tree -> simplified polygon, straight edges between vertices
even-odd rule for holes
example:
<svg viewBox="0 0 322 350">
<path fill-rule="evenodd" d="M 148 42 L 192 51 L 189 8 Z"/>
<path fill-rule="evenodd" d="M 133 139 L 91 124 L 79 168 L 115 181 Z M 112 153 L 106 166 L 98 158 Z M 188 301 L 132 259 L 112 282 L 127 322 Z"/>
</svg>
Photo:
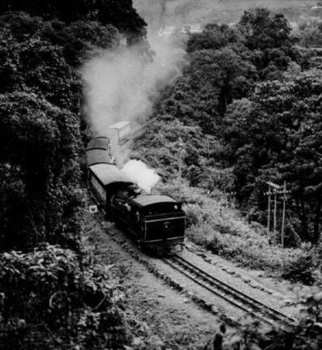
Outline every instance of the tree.
<svg viewBox="0 0 322 350">
<path fill-rule="evenodd" d="M 96 50 L 97 48 L 112 49 L 120 45 L 120 35 L 118 30 L 114 27 L 110 25 L 103 26 L 97 22 L 87 21 L 78 21 L 67 24 L 61 21 L 56 20 L 50 21 L 44 21 L 38 17 L 32 17 L 26 13 L 18 12 L 10 12 L 0 16 L 0 25 L 4 39 L 1 45 L 4 51 L 8 44 L 5 40 L 9 38 L 18 45 L 25 46 L 29 43 L 34 43 L 39 42 L 61 48 L 62 58 L 71 66 L 77 68 L 81 65 L 91 52 Z M 44 55 L 38 63 L 38 65 L 49 65 L 52 63 L 44 60 L 48 58 Z"/>
<path fill-rule="evenodd" d="M 128 39 L 140 38 L 144 38 L 146 34 L 146 24 L 142 18 L 138 15 L 132 4 L 132 0 L 124 0 L 121 2 L 117 0 L 71 0 L 67 1 L 61 0 L 51 0 L 45 1 L 33 0 L 27 1 L 17 0 L 4 0 L 0 6 L 0 14 L 9 11 L 23 11 L 35 16 L 39 16 L 47 20 L 58 19 L 68 23 L 79 20 L 84 20 L 97 21 L 104 25 L 109 24 L 114 26 L 127 35 Z"/>
<path fill-rule="evenodd" d="M 256 181 L 259 185 L 261 180 L 272 180 L 278 183 L 287 182 L 292 194 L 292 211 L 301 221 L 300 235 L 302 239 L 317 243 L 321 229 L 321 222 L 322 148 L 321 138 L 322 126 L 320 115 L 321 111 L 322 72 L 318 70 L 311 70 L 282 82 L 276 81 L 266 82 L 258 85 L 250 103 L 243 103 L 246 108 L 240 109 L 238 101 L 233 105 L 225 119 L 227 140 L 232 139 L 238 139 L 230 144 L 231 154 L 236 153 L 236 163 L 235 174 L 239 181 L 237 188 L 240 196 L 244 199 L 256 189 Z M 247 178 L 247 174 L 251 174 L 251 178 Z"/>
<path fill-rule="evenodd" d="M 245 46 L 255 53 L 253 62 L 261 73 L 261 77 L 265 79 L 269 70 L 264 71 L 269 65 L 274 64 L 278 70 L 285 71 L 290 61 L 298 59 L 298 55 L 293 46 L 294 42 L 290 34 L 291 32 L 291 28 L 283 14 L 273 14 L 268 9 L 260 8 L 255 8 L 248 11 L 245 11 L 238 24 L 238 27 L 244 39 Z"/>
<path fill-rule="evenodd" d="M 192 34 L 187 44 L 187 49 L 186 49 L 188 53 L 192 53 L 199 50 L 217 49 L 221 49 L 229 44 L 236 43 L 239 39 L 237 31 L 233 28 L 231 28 L 225 24 L 221 25 L 215 24 L 207 24 L 204 29 L 201 33 Z"/>
<path fill-rule="evenodd" d="M 0 195 L 0 214 L 1 250 L 14 249 L 29 249 L 43 241 L 59 243 L 76 247 L 80 226 L 78 213 L 81 206 L 81 197 L 78 191 L 80 174 L 78 159 L 78 154 L 80 137 L 79 132 L 79 120 L 75 114 L 58 108 L 32 94 L 15 92 L 11 94 L 0 95 L 0 147 L 2 151 L 0 155 L 0 170 L 1 174 Z"/>
<path fill-rule="evenodd" d="M 254 66 L 237 53 L 235 52 L 233 47 L 226 47 L 220 50 L 196 50 L 190 57 L 190 63 L 185 70 L 183 75 L 169 93 L 167 98 L 164 99 L 161 105 L 162 113 L 166 114 L 170 114 L 188 124 L 196 123 L 207 133 L 213 133 L 220 127 L 222 118 L 229 104 L 235 99 L 248 96 L 252 90 L 253 83 L 256 79 L 256 71 Z"/>
<path fill-rule="evenodd" d="M 54 45 L 47 40 L 42 38 L 38 35 L 39 31 L 45 30 L 48 28 L 46 24 L 38 20 L 32 20 L 31 18 L 22 16 L 27 27 L 31 28 L 31 31 L 25 29 L 21 30 L 22 25 L 17 24 L 19 18 L 15 17 L 5 27 L 0 30 L 0 55 L 1 59 L 0 66 L 0 93 L 19 91 L 33 92 L 57 106 L 75 112 L 79 112 L 81 97 L 81 83 L 79 78 L 73 70 L 67 63 L 64 57 L 62 46 Z M 0 23 L 7 19 L 0 17 Z"/>
<path fill-rule="evenodd" d="M 245 39 L 245 45 L 252 50 L 258 50 L 265 51 L 266 49 L 279 48 L 291 48 L 292 44 L 293 44 L 290 36 L 291 28 L 283 14 L 274 14 L 267 9 L 263 8 L 255 8 L 248 11 L 245 11 L 240 20 L 238 25 Z"/>
<path fill-rule="evenodd" d="M 311 21 L 307 23 L 303 24 L 299 27 L 299 31 L 297 34 L 299 42 L 299 45 L 306 48 L 320 48 L 322 43 L 322 23 L 316 20 L 315 21 Z"/>
</svg>

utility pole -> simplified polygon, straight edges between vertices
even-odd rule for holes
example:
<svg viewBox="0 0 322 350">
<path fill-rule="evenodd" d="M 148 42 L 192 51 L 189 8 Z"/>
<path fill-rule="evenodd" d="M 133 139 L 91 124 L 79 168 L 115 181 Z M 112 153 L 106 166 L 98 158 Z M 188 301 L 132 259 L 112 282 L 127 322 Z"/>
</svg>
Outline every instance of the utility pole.
<svg viewBox="0 0 322 350">
<path fill-rule="evenodd" d="M 274 227 L 273 230 L 275 236 L 276 230 L 277 220 L 276 216 L 277 212 L 277 193 L 278 192 L 274 191 L 274 219 L 273 223 Z"/>
<path fill-rule="evenodd" d="M 273 233 L 272 235 L 274 239 L 276 234 L 277 218 L 277 194 L 280 189 L 280 186 L 274 183 L 269 181 L 270 182 L 265 182 L 268 184 L 269 188 L 268 192 L 265 194 L 268 195 L 268 219 L 267 226 L 269 236 L 270 234 L 270 225 L 271 205 L 271 201 L 272 203 L 271 195 L 274 195 L 274 199 L 273 200 L 274 204 L 273 213 Z"/>
<path fill-rule="evenodd" d="M 181 194 L 181 189 L 182 173 L 182 153 L 184 145 L 182 140 L 183 139 L 179 138 L 179 197 L 180 201 L 182 197 Z"/>
<path fill-rule="evenodd" d="M 268 184 L 269 188 L 267 193 L 268 197 L 268 210 L 267 227 L 267 231 L 269 235 L 270 232 L 270 221 L 271 205 L 271 194 L 272 194 L 271 190 L 271 186 L 272 185 Z"/>
<path fill-rule="evenodd" d="M 287 198 L 285 194 L 289 192 L 286 190 L 286 181 L 284 181 L 283 190 L 283 206 L 282 221 L 281 238 L 281 244 L 283 248 L 284 246 L 284 238 L 285 220 L 286 202 L 286 200 Z"/>
<path fill-rule="evenodd" d="M 268 220 L 267 225 L 268 235 L 270 231 L 270 226 L 271 204 L 271 197 L 272 193 L 274 196 L 273 221 L 273 233 L 275 237 L 277 226 L 277 195 L 282 195 L 283 205 L 282 217 L 281 232 L 281 243 L 282 247 L 284 247 L 284 243 L 285 221 L 286 205 L 286 201 L 287 199 L 286 194 L 290 192 L 286 190 L 286 182 L 284 181 L 283 187 L 276 184 L 272 182 L 265 182 L 267 183 L 269 187 L 268 192 L 264 194 L 269 196 L 268 197 Z"/>
</svg>

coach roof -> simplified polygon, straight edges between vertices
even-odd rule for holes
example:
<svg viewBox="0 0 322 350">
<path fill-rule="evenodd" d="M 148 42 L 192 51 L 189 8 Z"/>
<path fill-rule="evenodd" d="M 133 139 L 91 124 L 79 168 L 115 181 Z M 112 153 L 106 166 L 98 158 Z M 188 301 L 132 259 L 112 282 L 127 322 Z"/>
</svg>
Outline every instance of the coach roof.
<svg viewBox="0 0 322 350">
<path fill-rule="evenodd" d="M 108 150 L 109 148 L 109 144 L 110 142 L 108 138 L 103 136 L 99 137 L 98 137 L 91 139 L 87 146 L 87 150 L 96 149 Z"/>
<path fill-rule="evenodd" d="M 89 167 L 90 169 L 96 176 L 101 182 L 104 186 L 114 183 L 123 182 L 128 183 L 132 183 L 132 181 L 118 168 L 114 165 L 108 164 L 96 164 Z"/>
<path fill-rule="evenodd" d="M 111 164 L 112 162 L 108 152 L 104 150 L 100 149 L 92 149 L 86 151 L 87 163 L 89 166 L 101 163 L 106 163 Z"/>
<path fill-rule="evenodd" d="M 143 207 L 155 204 L 168 203 L 177 203 L 175 200 L 167 196 L 161 195 L 150 195 L 148 196 L 140 196 L 132 200 L 139 206 Z"/>
</svg>

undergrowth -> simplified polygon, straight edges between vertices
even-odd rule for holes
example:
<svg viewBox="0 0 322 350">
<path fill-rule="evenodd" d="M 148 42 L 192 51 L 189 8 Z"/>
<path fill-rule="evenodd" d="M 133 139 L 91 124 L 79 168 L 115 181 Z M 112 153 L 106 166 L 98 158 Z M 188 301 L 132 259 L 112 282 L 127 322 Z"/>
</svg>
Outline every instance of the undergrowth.
<svg viewBox="0 0 322 350">
<path fill-rule="evenodd" d="M 264 269 L 271 272 L 282 272 L 286 266 L 292 266 L 303 257 L 306 253 L 299 248 L 295 249 L 283 248 L 279 245 L 271 245 L 269 238 L 266 232 L 266 228 L 257 223 L 253 222 L 249 224 L 246 220 L 234 206 L 234 203 L 229 200 L 226 195 L 218 190 L 208 193 L 204 190 L 190 187 L 185 184 L 182 185 L 182 200 L 184 204 L 183 208 L 186 213 L 186 235 L 187 239 L 211 251 L 216 254 L 239 264 L 244 267 L 255 269 Z M 174 182 L 164 184 L 160 184 L 156 190 L 180 200 L 178 190 L 178 183 Z"/>
</svg>

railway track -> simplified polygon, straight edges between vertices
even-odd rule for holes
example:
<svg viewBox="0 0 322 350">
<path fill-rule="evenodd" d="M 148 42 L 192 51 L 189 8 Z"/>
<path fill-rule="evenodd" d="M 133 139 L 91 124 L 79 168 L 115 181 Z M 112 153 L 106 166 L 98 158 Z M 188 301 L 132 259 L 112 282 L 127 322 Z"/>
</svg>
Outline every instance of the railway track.
<svg viewBox="0 0 322 350">
<path fill-rule="evenodd" d="M 175 255 L 164 260 L 167 264 L 210 292 L 249 314 L 258 319 L 270 325 L 276 325 L 278 324 L 284 328 L 289 328 L 293 326 L 297 323 L 297 320 L 286 315 L 266 305 L 238 290 L 204 271 L 178 255 Z"/>
</svg>

